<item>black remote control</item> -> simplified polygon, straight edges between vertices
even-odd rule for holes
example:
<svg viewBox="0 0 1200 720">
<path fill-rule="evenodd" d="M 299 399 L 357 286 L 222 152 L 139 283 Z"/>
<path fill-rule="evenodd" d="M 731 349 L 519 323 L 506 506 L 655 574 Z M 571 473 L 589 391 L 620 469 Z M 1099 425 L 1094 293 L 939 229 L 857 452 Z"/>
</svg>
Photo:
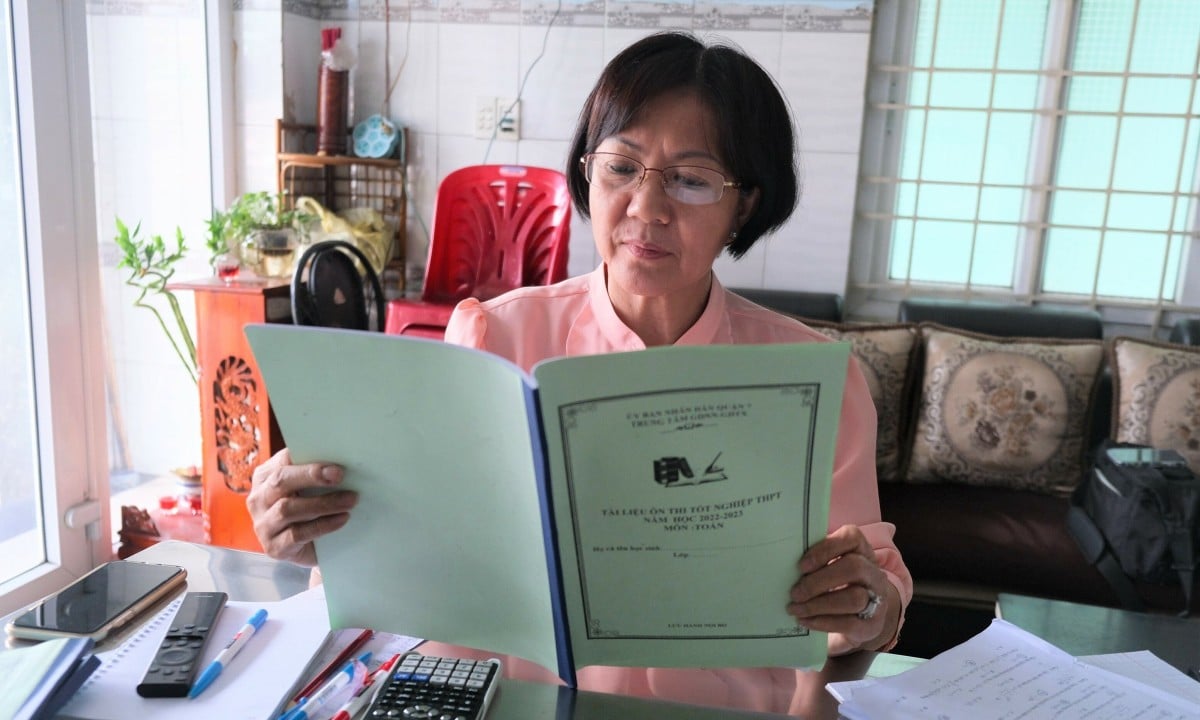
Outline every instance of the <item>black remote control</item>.
<svg viewBox="0 0 1200 720">
<path fill-rule="evenodd" d="M 201 663 L 201 656 L 217 617 L 226 604 L 227 594 L 223 592 L 188 592 L 185 597 L 143 679 L 136 689 L 141 697 L 186 697 Z"/>
<path fill-rule="evenodd" d="M 497 659 L 481 661 L 429 656 L 413 652 L 404 655 L 396 666 L 391 669 L 391 675 L 383 684 L 364 718 L 371 720 L 383 718 L 398 718 L 402 720 L 430 719 L 480 720 L 484 717 L 499 682 L 501 662 Z"/>
</svg>

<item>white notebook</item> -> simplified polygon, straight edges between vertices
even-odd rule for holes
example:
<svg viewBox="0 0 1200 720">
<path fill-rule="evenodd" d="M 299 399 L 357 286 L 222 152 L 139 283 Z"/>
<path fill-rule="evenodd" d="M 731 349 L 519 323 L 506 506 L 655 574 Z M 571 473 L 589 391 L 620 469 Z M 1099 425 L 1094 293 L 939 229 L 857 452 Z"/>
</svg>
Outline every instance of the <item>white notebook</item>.
<svg viewBox="0 0 1200 720">
<path fill-rule="evenodd" d="M 177 599 L 115 649 L 99 654 L 102 664 L 63 709 L 59 717 L 83 720 L 154 720 L 159 717 L 180 720 L 220 718 L 224 720 L 260 720 L 276 715 L 289 689 L 322 644 L 330 629 L 323 590 L 320 586 L 279 602 L 258 603 L 229 601 L 219 617 L 204 654 L 202 667 L 212 660 L 258 608 L 267 609 L 267 621 L 211 686 L 196 698 L 142 698 L 135 692 L 183 598 Z"/>
</svg>

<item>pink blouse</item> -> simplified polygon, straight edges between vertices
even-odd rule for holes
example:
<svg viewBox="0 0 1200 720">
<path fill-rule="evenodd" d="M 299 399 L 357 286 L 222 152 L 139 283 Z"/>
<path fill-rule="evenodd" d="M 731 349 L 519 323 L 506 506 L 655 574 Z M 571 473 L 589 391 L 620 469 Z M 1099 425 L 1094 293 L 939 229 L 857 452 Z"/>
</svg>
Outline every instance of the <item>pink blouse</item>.
<svg viewBox="0 0 1200 720">
<path fill-rule="evenodd" d="M 446 341 L 495 353 L 529 371 L 538 361 L 555 357 L 645 349 L 643 341 L 619 319 L 608 297 L 603 265 L 591 273 L 548 286 L 523 287 L 483 303 L 473 298 L 460 302 L 449 321 L 445 336 Z M 907 607 L 912 595 L 912 579 L 894 543 L 895 526 L 881 521 L 875 471 L 875 409 L 864 378 L 855 361 L 850 360 L 837 441 L 829 517 L 830 531 L 846 524 L 857 525 L 874 548 L 877 561 Z M 829 341 L 826 337 L 797 321 L 756 305 L 724 289 L 714 276 L 707 306 L 698 320 L 676 343 L 682 345 L 805 342 Z M 588 668 L 579 674 L 580 688 L 626 692 L 654 686 L 655 673 L 676 677 L 689 671 L 630 668 Z M 840 654 L 854 649 L 837 635 L 830 637 L 830 654 Z"/>
</svg>

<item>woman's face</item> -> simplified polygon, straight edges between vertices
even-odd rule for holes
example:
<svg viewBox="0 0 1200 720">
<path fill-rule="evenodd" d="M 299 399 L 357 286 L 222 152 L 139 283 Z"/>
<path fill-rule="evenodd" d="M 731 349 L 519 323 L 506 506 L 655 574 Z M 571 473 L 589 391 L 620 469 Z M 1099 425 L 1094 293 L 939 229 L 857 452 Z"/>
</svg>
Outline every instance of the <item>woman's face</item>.
<svg viewBox="0 0 1200 720">
<path fill-rule="evenodd" d="M 737 228 L 743 223 L 752 204 L 734 188 L 726 188 L 720 200 L 708 205 L 690 205 L 667 196 L 660 173 L 650 169 L 639 187 L 614 190 L 595 180 L 589 186 L 591 221 L 598 252 L 607 266 L 609 295 L 619 307 L 627 296 L 688 301 L 707 298 L 712 264 Z M 717 153 L 712 114 L 693 92 L 683 91 L 662 96 L 646 106 L 633 123 L 622 131 L 601 141 L 595 152 L 624 154 L 650 168 L 697 166 L 714 170 L 734 181 Z"/>
</svg>

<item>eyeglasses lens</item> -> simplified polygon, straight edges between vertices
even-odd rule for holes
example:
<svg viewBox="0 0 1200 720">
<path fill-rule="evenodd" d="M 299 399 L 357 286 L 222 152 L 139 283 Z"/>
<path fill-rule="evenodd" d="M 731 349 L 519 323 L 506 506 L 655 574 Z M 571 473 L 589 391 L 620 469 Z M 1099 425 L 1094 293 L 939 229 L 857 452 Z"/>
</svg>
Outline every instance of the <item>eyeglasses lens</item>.
<svg viewBox="0 0 1200 720">
<path fill-rule="evenodd" d="M 608 153 L 593 153 L 585 156 L 585 175 L 589 183 L 598 184 L 609 191 L 628 191 L 640 186 L 648 171 L 659 172 L 666 195 L 684 204 L 703 205 L 715 203 L 722 198 L 725 187 L 725 177 L 717 171 L 697 166 L 675 166 L 662 169 L 648 168 L 638 161 L 618 154 Z"/>
</svg>

